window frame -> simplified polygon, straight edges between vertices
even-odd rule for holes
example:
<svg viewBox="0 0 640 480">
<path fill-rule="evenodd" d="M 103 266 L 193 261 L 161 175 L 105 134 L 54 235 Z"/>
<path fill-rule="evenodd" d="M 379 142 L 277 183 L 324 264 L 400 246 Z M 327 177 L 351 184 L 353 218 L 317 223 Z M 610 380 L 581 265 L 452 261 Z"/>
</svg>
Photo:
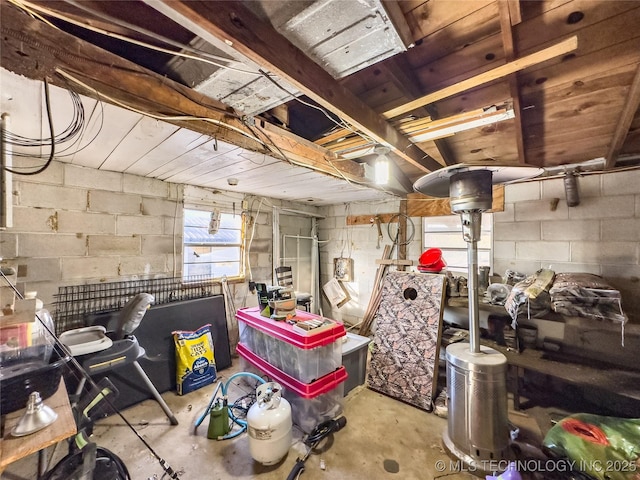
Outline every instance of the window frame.
<svg viewBox="0 0 640 480">
<path fill-rule="evenodd" d="M 212 281 L 221 281 L 226 277 L 227 281 L 234 283 L 244 282 L 246 275 L 246 264 L 245 260 L 246 252 L 246 221 L 244 212 L 238 213 L 223 209 L 211 207 L 194 205 L 183 205 L 182 240 L 181 262 L 182 268 L 182 278 L 188 281 L 191 278 L 197 278 L 199 282 L 205 279 Z M 240 216 L 240 236 L 239 243 L 222 243 L 192 242 L 187 242 L 186 229 L 189 227 L 195 227 L 187 225 L 187 211 L 194 211 L 204 212 L 210 215 L 214 210 L 219 210 L 221 215 L 220 224 L 223 224 L 222 216 L 227 215 L 232 217 L 236 216 Z M 187 275 L 187 265 L 197 264 L 197 262 L 187 262 L 186 255 L 186 251 L 188 247 L 239 248 L 238 271 L 237 275 L 228 276 L 224 275 L 217 276 L 204 274 Z M 215 261 L 208 262 L 198 262 L 202 264 L 214 265 Z"/>
<path fill-rule="evenodd" d="M 422 246 L 424 250 L 431 248 L 440 248 L 443 252 L 443 259 L 447 261 L 446 251 L 454 251 L 460 253 L 464 253 L 464 266 L 448 264 L 446 269 L 456 274 L 464 274 L 468 273 L 467 241 L 463 240 L 461 219 L 460 215 L 440 215 L 423 217 L 422 222 Z M 492 213 L 488 212 L 482 214 L 481 235 L 478 244 L 478 266 L 482 266 L 486 265 L 490 267 L 490 271 L 493 271 L 493 253 L 494 247 L 493 224 L 493 217 Z M 446 218 L 448 223 L 452 223 L 454 218 L 457 219 L 456 226 L 447 226 L 438 230 L 429 230 L 429 224 L 433 224 L 437 222 L 439 218 Z M 458 236 L 456 240 L 452 242 L 443 244 L 439 242 L 434 242 L 433 238 L 440 235 L 444 238 L 457 233 Z M 483 252 L 488 254 L 488 263 L 481 260 Z"/>
</svg>

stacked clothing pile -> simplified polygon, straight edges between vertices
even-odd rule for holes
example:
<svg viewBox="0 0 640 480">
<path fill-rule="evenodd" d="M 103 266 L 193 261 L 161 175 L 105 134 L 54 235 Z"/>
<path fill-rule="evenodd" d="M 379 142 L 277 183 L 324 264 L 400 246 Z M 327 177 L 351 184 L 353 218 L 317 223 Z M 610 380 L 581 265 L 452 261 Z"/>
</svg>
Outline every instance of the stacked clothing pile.
<svg viewBox="0 0 640 480">
<path fill-rule="evenodd" d="M 607 320 L 615 322 L 626 323 L 627 317 L 622 310 L 620 292 L 606 283 L 603 278 L 597 275 L 586 273 L 558 273 L 550 290 L 552 310 L 566 316 L 577 316 L 600 320 Z"/>
</svg>

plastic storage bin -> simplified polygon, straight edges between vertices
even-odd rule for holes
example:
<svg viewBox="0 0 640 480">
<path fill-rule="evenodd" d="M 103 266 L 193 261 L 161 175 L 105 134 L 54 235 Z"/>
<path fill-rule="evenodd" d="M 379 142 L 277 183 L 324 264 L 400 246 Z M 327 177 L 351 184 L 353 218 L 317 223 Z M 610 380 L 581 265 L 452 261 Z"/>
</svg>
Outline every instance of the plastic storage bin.
<svg viewBox="0 0 640 480">
<path fill-rule="evenodd" d="M 259 307 L 251 307 L 238 310 L 236 317 L 239 323 L 240 343 L 256 355 L 278 369 L 302 383 L 308 384 L 340 368 L 342 364 L 342 344 L 337 341 L 347 334 L 342 323 L 302 311 L 296 311 L 296 315 L 292 320 L 299 322 L 314 320 L 324 320 L 328 325 L 306 332 L 286 321 L 279 321 L 260 315 Z"/>
<path fill-rule="evenodd" d="M 344 386 L 344 395 L 346 395 L 354 388 L 365 383 L 368 347 L 371 341 L 369 337 L 362 336 L 351 333 L 347 333 L 346 341 L 342 342 L 342 364 L 346 369 L 348 376 Z"/>
<path fill-rule="evenodd" d="M 283 395 L 291 404 L 293 422 L 302 429 L 305 433 L 309 433 L 321 422 L 335 418 L 342 413 L 344 390 L 344 383 L 348 375 L 345 368 L 341 366 L 338 370 L 330 373 L 311 383 L 303 383 L 293 378 L 256 355 L 240 343 L 237 347 L 237 352 L 240 357 L 242 370 L 262 375 L 266 375 L 283 386 Z"/>
</svg>

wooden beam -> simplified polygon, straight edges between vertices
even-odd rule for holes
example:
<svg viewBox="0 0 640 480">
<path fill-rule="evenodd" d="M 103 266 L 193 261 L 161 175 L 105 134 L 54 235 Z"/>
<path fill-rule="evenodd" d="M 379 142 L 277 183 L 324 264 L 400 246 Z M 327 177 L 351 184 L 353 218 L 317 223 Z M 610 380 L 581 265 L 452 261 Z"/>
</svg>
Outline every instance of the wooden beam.
<svg viewBox="0 0 640 480">
<path fill-rule="evenodd" d="M 403 271 L 405 270 L 405 265 L 408 266 L 413 264 L 413 262 L 407 259 L 407 199 L 400 200 L 400 209 L 398 217 L 397 244 L 397 248 L 398 262 L 411 262 L 406 264 L 398 264 L 398 270 Z"/>
<path fill-rule="evenodd" d="M 468 90 L 484 84 L 504 77 L 508 75 L 543 62 L 572 51 L 576 49 L 578 45 L 577 36 L 573 36 L 552 46 L 495 68 L 432 93 L 423 96 L 405 104 L 389 110 L 383 113 L 384 118 L 393 118 L 409 112 L 423 106 Z"/>
<path fill-rule="evenodd" d="M 413 266 L 413 260 L 401 259 L 376 259 L 375 263 L 378 265 L 391 265 L 398 266 L 400 271 L 404 271 L 406 266 Z"/>
<path fill-rule="evenodd" d="M 402 91 L 408 93 L 410 98 L 416 98 L 422 95 L 423 91 L 415 75 L 412 74 L 412 69 L 405 57 L 396 56 L 383 63 L 387 74 L 395 85 Z M 435 139 L 434 143 L 437 149 L 447 166 L 457 163 L 449 146 L 445 139 Z M 438 120 L 437 111 L 433 105 L 426 105 L 423 110 L 426 116 L 433 120 Z"/>
<path fill-rule="evenodd" d="M 375 217 L 377 216 L 380 220 L 381 223 L 388 223 L 391 221 L 397 222 L 398 217 L 396 213 L 383 213 L 385 214 L 369 215 L 353 215 L 347 216 L 346 223 L 348 225 L 375 225 Z M 410 194 L 411 196 L 416 194 Z"/>
<path fill-rule="evenodd" d="M 66 89 L 71 87 L 79 93 L 117 104 L 95 93 L 98 91 L 121 103 L 153 115 L 163 116 L 182 116 L 209 120 L 167 120 L 167 122 L 214 137 L 220 140 L 253 151 L 279 156 L 270 152 L 264 145 L 271 143 L 264 138 L 256 140 L 235 111 L 224 104 L 64 32 L 55 29 L 17 10 L 6 2 L 1 2 L 0 9 L 2 20 L 0 27 L 3 36 L 2 67 L 32 79 L 43 80 L 46 76 L 51 83 Z M 362 165 L 352 161 L 341 159 L 331 152 L 271 124 L 261 123 L 260 127 L 288 158 L 300 164 L 332 176 L 349 179 L 361 183 L 367 183 Z M 81 80 L 89 89 L 73 84 L 56 73 L 58 68 Z"/>
<path fill-rule="evenodd" d="M 506 0 L 507 6 L 509 13 L 510 23 L 512 27 L 522 22 L 522 14 L 520 4 L 520 0 Z"/>
<path fill-rule="evenodd" d="M 498 1 L 500 17 L 501 33 L 503 41 L 503 47 L 507 62 L 514 61 L 517 55 L 512 29 L 513 21 L 512 15 L 521 20 L 519 2 L 510 2 L 503 0 Z M 512 73 L 507 76 L 510 92 L 513 102 L 514 117 L 517 149 L 518 153 L 518 162 L 523 165 L 526 164 L 526 152 L 524 144 L 521 98 L 518 86 L 517 73 Z"/>
<path fill-rule="evenodd" d="M 405 16 L 399 5 L 397 0 L 381 0 L 382 6 L 389 18 L 405 47 L 409 48 L 414 46 L 415 44 L 412 33 Z"/>
<path fill-rule="evenodd" d="M 288 82 L 323 107 L 342 118 L 378 142 L 391 148 L 406 161 L 426 172 L 441 168 L 440 164 L 405 137 L 377 113 L 346 88 L 272 27 L 254 15 L 242 1 L 211 2 L 176 0 L 144 0 L 151 6 L 212 44 L 222 41 L 250 60 L 260 65 L 269 72 Z"/>
<path fill-rule="evenodd" d="M 610 169 L 614 167 L 617 161 L 620 152 L 623 146 L 635 115 L 640 105 L 640 65 L 639 65 L 631 85 L 627 94 L 625 105 L 621 113 L 608 151 L 606 157 L 605 169 Z"/>
<path fill-rule="evenodd" d="M 449 198 L 441 198 L 429 197 L 419 193 L 414 193 L 407 196 L 407 215 L 411 217 L 426 217 L 452 215 Z M 492 208 L 489 212 L 504 211 L 504 185 L 493 185 Z"/>
<path fill-rule="evenodd" d="M 400 167 L 397 162 L 395 162 L 391 159 L 389 159 L 391 170 L 391 174 L 404 189 L 406 193 L 413 192 L 413 183 Z M 392 155 L 388 155 L 389 158 Z"/>
</svg>

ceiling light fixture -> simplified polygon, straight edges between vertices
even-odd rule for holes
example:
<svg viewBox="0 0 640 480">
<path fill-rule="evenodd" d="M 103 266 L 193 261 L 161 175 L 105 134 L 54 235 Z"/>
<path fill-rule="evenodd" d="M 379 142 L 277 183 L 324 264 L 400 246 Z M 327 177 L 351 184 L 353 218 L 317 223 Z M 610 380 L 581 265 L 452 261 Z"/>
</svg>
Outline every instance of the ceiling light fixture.
<svg viewBox="0 0 640 480">
<path fill-rule="evenodd" d="M 381 145 L 376 145 L 373 150 L 377 155 L 377 157 L 374 162 L 375 183 L 378 185 L 385 185 L 389 183 L 390 175 L 390 162 L 387 156 L 391 148 Z"/>
<path fill-rule="evenodd" d="M 417 143 L 428 141 L 451 136 L 457 133 L 487 125 L 515 118 L 515 111 L 511 108 L 500 108 L 494 105 L 490 107 L 433 121 L 410 132 L 411 124 L 403 125 L 402 130 L 406 132 L 412 142 Z"/>
</svg>

